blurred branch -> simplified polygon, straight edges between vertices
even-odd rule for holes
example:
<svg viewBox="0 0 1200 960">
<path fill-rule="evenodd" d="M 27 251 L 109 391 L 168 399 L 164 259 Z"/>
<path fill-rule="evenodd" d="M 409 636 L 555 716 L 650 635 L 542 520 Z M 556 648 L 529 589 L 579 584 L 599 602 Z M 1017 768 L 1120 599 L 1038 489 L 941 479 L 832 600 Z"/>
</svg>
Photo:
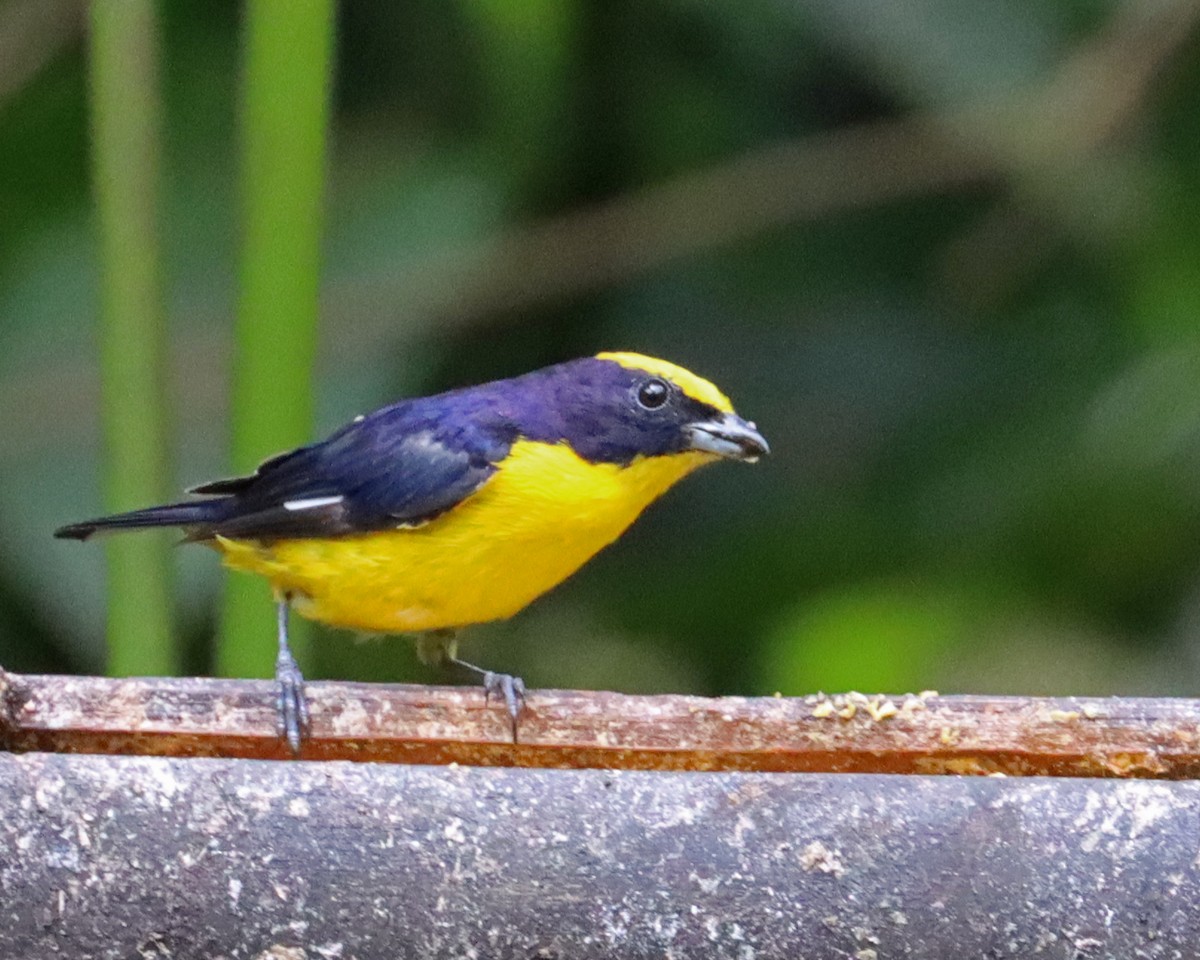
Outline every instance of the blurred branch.
<svg viewBox="0 0 1200 960">
<path fill-rule="evenodd" d="M 992 163 L 938 136 L 935 124 L 911 118 L 840 130 L 758 149 L 710 170 L 690 174 L 540 223 L 518 228 L 474 248 L 433 255 L 413 270 L 346 278 L 330 285 L 327 312 L 332 322 L 354 328 L 356 337 L 394 336 L 397 313 L 420 322 L 465 323 L 543 303 L 559 301 L 630 280 L 670 263 L 793 223 L 995 179 L 999 173 Z M 357 349 L 351 337 L 330 338 L 341 349 Z"/>
<path fill-rule="evenodd" d="M 684 696 L 629 696 L 604 692 L 538 690 L 530 693 L 520 726 L 520 744 L 510 743 L 507 716 L 476 689 L 373 684 L 311 683 L 312 731 L 302 754 L 308 759 L 531 767 L 677 770 L 1036 775 L 1180 779 L 1200 777 L 1200 700 L 1059 698 L 821 695 L 802 698 L 704 698 Z M 112 679 L 108 678 L 8 675 L 8 700 L 15 721 L 6 738 L 9 750 L 152 755 L 283 758 L 289 755 L 275 732 L 276 689 L 271 682 L 196 679 Z"/>
<path fill-rule="evenodd" d="M 317 349 L 321 230 L 334 34 L 334 0 L 302 0 L 283 6 L 271 0 L 250 0 L 246 8 L 245 74 L 243 102 L 243 241 L 231 411 L 233 472 L 249 472 L 265 457 L 310 440 L 314 399 L 313 370 Z M 269 673 L 274 654 L 271 608 L 263 584 L 232 575 L 227 580 L 217 659 L 220 673 L 241 676 Z M 292 645 L 304 663 L 304 629 L 295 630 Z"/>
<path fill-rule="evenodd" d="M 80 37 L 83 31 L 86 0 L 10 0 L 0 6 L 0 109 L 65 48 Z"/>
<path fill-rule="evenodd" d="M 1107 27 L 1082 44 L 1043 89 L 1035 95 L 955 122 L 971 139 L 990 145 L 997 161 L 1011 173 L 1018 188 L 977 225 L 948 247 L 940 270 L 947 286 L 971 302 L 993 301 L 1071 235 L 1127 246 L 1147 229 L 1141 198 L 1129 196 L 1129 181 L 1111 176 L 1109 166 L 1122 152 L 1112 144 L 1136 119 L 1153 82 L 1194 32 L 1200 17 L 1200 3 L 1182 0 L 1157 4 L 1120 4 Z M 1143 187 L 1142 178 L 1133 178 L 1133 189 Z"/>
<path fill-rule="evenodd" d="M 158 28 L 154 0 L 94 0 L 91 7 L 91 49 L 92 163 L 101 257 L 101 356 L 106 508 L 116 513 L 163 500 L 168 492 L 166 357 L 166 322 L 161 283 L 158 211 L 159 171 Z M 123 674 L 134 672 L 171 673 L 177 663 L 171 635 L 170 546 L 162 534 L 108 542 L 108 671 Z"/>
<path fill-rule="evenodd" d="M 396 313 L 460 322 L 563 299 L 629 280 L 675 261 L 793 223 L 923 195 L 1009 179 L 1023 195 L 1036 197 L 1036 208 L 1102 239 L 1121 235 L 1136 215 L 1139 198 L 1118 194 L 1107 166 L 1113 157 L 1098 155 L 1137 113 L 1155 77 L 1195 29 L 1200 4 L 1179 0 L 1158 5 L 1122 5 L 1109 27 L 1080 46 L 1045 85 L 999 103 L 976 104 L 845 129 L 756 150 L 712 170 L 691 174 L 529 227 L 517 229 L 475 249 L 435 255 L 415 269 L 392 276 L 358 276 L 331 286 L 327 312 L 333 322 L 352 323 L 357 335 L 394 336 Z M 1088 165 L 1091 177 L 1078 174 L 1080 164 Z M 336 338 L 349 349 L 354 338 Z"/>
</svg>

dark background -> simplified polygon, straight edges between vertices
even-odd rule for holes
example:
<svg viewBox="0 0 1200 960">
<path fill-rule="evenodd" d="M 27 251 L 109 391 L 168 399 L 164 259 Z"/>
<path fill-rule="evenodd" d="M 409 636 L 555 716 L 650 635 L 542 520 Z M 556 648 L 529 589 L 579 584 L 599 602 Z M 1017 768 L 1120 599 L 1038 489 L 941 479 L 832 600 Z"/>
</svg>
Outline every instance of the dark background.
<svg viewBox="0 0 1200 960">
<path fill-rule="evenodd" d="M 752 694 L 833 689 L 1196 694 L 1200 583 L 1200 45 L 1193 2 L 758 0 L 512 0 L 347 1 L 340 10 L 325 236 L 317 433 L 391 399 L 500 376 L 607 348 L 660 354 L 714 380 L 767 435 L 775 453 L 755 468 L 723 464 L 686 481 L 575 578 L 509 623 L 477 628 L 464 654 L 539 685 Z M 97 253 L 89 182 L 85 20 L 79 2 L 7 0 L 0 11 L 0 662 L 13 669 L 91 671 L 103 667 L 103 550 L 50 539 L 55 525 L 99 512 Z M 180 487 L 227 473 L 227 394 L 237 273 L 237 98 L 240 10 L 234 2 L 163 2 L 164 250 L 173 362 L 174 474 Z M 210 670 L 220 565 L 205 549 L 176 552 L 187 670 Z M 428 679 L 406 642 L 326 634 L 309 673 L 359 679 Z"/>
</svg>

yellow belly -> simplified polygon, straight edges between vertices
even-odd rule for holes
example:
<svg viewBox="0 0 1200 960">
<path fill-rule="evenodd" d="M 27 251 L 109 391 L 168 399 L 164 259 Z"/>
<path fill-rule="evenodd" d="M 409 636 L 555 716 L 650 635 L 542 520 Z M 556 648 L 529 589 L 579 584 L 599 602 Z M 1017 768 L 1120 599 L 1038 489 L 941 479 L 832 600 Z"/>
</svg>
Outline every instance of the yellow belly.
<svg viewBox="0 0 1200 960">
<path fill-rule="evenodd" d="M 331 625 L 372 632 L 418 632 L 507 618 L 572 574 L 598 551 L 617 538 L 647 506 L 681 478 L 713 457 L 696 453 L 639 459 L 627 467 L 588 464 L 566 446 L 520 441 L 496 473 L 480 490 L 444 515 L 421 526 L 325 540 L 283 540 L 267 543 L 217 538 L 227 566 L 266 576 L 278 591 L 293 594 L 298 612 Z"/>
</svg>

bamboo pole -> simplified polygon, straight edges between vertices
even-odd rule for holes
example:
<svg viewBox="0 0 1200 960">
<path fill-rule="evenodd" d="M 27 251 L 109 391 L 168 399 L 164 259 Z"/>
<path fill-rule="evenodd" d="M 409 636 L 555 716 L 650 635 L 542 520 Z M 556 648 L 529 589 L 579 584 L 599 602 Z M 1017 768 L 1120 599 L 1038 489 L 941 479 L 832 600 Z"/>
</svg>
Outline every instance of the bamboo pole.
<svg viewBox="0 0 1200 960">
<path fill-rule="evenodd" d="M 312 440 L 313 375 L 316 358 L 322 212 L 334 41 L 334 0 L 251 0 L 246 4 L 245 73 L 242 106 L 242 243 L 232 406 L 232 457 L 234 472 L 249 472 L 266 457 Z M 266 586 L 242 575 L 228 578 L 217 655 L 218 672 L 233 676 L 268 675 L 274 660 L 273 614 Z M 306 661 L 305 626 L 296 623 L 292 643 L 302 665 Z"/>
<path fill-rule="evenodd" d="M 90 9 L 90 89 L 92 113 L 92 164 L 101 264 L 101 356 L 104 439 L 105 507 L 113 513 L 161 502 L 168 495 L 167 330 L 159 254 L 160 107 L 158 93 L 158 27 L 155 0 L 93 0 Z M 108 542 L 108 671 L 125 675 L 139 670 L 165 674 L 176 669 L 178 657 L 172 637 L 170 540 L 160 533 Z"/>
</svg>

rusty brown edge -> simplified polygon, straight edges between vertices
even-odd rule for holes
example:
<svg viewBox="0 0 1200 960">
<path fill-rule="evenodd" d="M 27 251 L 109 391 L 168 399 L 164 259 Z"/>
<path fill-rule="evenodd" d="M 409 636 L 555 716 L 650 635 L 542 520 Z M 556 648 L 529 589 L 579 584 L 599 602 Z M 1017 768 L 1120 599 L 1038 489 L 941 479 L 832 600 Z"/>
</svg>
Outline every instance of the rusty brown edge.
<svg viewBox="0 0 1200 960">
<path fill-rule="evenodd" d="M 599 691 L 531 690 L 520 726 L 520 743 L 513 743 L 501 707 L 486 703 L 478 688 L 319 682 L 308 685 L 314 723 L 300 759 L 556 768 L 1114 777 L 1168 779 L 1200 779 L 1200 700 L 1163 698 L 1058 698 L 858 694 L 764 697 L 631 696 Z M 184 678 L 110 678 L 0 674 L 0 746 L 7 750 L 190 757 L 209 756 L 288 760 L 290 755 L 274 733 L 275 688 L 271 682 Z"/>
</svg>

